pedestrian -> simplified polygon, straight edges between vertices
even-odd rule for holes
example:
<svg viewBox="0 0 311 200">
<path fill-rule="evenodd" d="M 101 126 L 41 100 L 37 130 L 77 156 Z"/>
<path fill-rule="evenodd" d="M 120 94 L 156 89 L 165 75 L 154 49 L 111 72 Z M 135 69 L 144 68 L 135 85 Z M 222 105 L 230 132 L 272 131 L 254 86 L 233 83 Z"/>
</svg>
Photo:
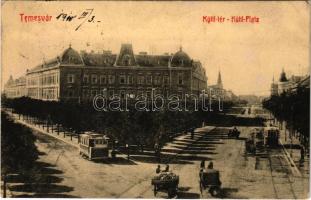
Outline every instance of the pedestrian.
<svg viewBox="0 0 311 200">
<path fill-rule="evenodd" d="M 191 139 L 194 139 L 194 128 L 191 128 Z"/>
<path fill-rule="evenodd" d="M 213 169 L 213 162 L 211 161 L 208 166 L 208 169 Z"/>
<path fill-rule="evenodd" d="M 165 169 L 164 172 L 169 172 L 169 165 L 167 164 Z"/>
<path fill-rule="evenodd" d="M 126 144 L 127 153 L 127 157 L 128 161 L 130 157 L 130 153 L 129 146 L 130 145 Z"/>
<path fill-rule="evenodd" d="M 201 162 L 200 167 L 202 169 L 206 168 L 205 167 L 205 160 L 204 158 Z"/>
<path fill-rule="evenodd" d="M 304 161 L 304 157 L 305 153 L 304 147 L 305 146 L 301 145 L 300 152 L 301 156 L 300 160 L 303 161 Z"/>
<path fill-rule="evenodd" d="M 161 171 L 161 167 L 162 166 L 158 165 L 156 171 L 156 172 L 158 175 Z"/>
</svg>

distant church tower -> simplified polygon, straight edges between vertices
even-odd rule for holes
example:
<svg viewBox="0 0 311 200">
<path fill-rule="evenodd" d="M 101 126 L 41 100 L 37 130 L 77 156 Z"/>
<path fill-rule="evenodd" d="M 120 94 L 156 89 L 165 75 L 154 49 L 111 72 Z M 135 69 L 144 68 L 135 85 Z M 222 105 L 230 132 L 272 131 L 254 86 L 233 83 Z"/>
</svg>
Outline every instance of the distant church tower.
<svg viewBox="0 0 311 200">
<path fill-rule="evenodd" d="M 221 74 L 219 70 L 217 82 L 217 86 L 222 89 L 223 89 L 222 79 L 221 78 Z"/>
</svg>

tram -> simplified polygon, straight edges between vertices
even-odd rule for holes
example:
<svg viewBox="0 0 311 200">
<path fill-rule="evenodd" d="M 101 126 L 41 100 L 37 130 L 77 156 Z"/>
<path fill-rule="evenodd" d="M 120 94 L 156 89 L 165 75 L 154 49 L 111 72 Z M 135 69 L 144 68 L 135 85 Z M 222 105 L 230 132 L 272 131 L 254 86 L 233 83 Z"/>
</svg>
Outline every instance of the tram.
<svg viewBox="0 0 311 200">
<path fill-rule="evenodd" d="M 84 132 L 86 133 L 80 135 L 79 154 L 86 157 L 90 160 L 100 159 L 104 159 L 109 157 L 109 148 L 108 144 L 109 138 L 105 135 L 100 134 L 93 132 Z"/>
</svg>

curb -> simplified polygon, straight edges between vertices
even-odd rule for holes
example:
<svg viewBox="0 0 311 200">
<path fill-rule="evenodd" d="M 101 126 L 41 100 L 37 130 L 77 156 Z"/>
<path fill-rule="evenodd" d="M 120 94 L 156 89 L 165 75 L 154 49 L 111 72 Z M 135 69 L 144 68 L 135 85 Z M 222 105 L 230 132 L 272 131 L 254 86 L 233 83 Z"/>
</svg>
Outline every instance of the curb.
<svg viewBox="0 0 311 200">
<path fill-rule="evenodd" d="M 68 141 L 49 133 L 37 127 L 31 125 L 21 120 L 15 119 L 16 122 L 17 120 L 17 122 L 26 126 L 39 132 L 46 135 L 50 136 L 54 138 L 63 141 L 61 142 L 65 142 L 65 143 L 70 145 L 76 148 L 79 148 L 79 145 Z"/>
<path fill-rule="evenodd" d="M 294 162 L 289 153 L 288 153 L 281 140 L 279 138 L 279 141 L 285 154 L 287 158 L 287 160 L 289 163 L 291 167 L 291 169 L 294 175 L 297 175 L 298 177 L 302 177 L 302 174 L 301 173 Z"/>
</svg>

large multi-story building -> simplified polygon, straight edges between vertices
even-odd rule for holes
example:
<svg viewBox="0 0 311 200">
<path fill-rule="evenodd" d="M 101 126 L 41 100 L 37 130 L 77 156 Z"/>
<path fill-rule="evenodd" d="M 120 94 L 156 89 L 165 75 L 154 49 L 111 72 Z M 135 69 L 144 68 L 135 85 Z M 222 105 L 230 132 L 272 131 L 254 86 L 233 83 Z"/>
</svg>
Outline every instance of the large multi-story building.
<svg viewBox="0 0 311 200">
<path fill-rule="evenodd" d="M 157 94 L 161 94 L 164 96 L 175 94 L 181 96 L 188 94 L 194 94 L 199 95 L 202 91 L 207 89 L 207 78 L 205 70 L 199 61 L 194 61 L 181 49 L 174 54 L 154 55 L 149 55 L 145 52 L 134 54 L 131 44 L 123 44 L 119 54 L 114 54 L 109 51 L 104 51 L 100 53 L 88 53 L 84 51 L 78 52 L 70 46 L 59 56 L 53 59 L 46 61 L 39 65 L 27 71 L 23 84 L 18 86 L 24 90 L 18 94 L 13 94 L 17 89 L 15 81 L 10 79 L 5 86 L 5 92 L 8 97 L 28 96 L 32 98 L 46 100 L 68 100 L 66 99 L 87 100 L 92 98 L 97 94 L 103 94 L 110 97 L 114 95 L 120 95 L 121 98 L 127 95 L 134 97 L 141 94 L 150 95 L 152 90 Z"/>
</svg>

